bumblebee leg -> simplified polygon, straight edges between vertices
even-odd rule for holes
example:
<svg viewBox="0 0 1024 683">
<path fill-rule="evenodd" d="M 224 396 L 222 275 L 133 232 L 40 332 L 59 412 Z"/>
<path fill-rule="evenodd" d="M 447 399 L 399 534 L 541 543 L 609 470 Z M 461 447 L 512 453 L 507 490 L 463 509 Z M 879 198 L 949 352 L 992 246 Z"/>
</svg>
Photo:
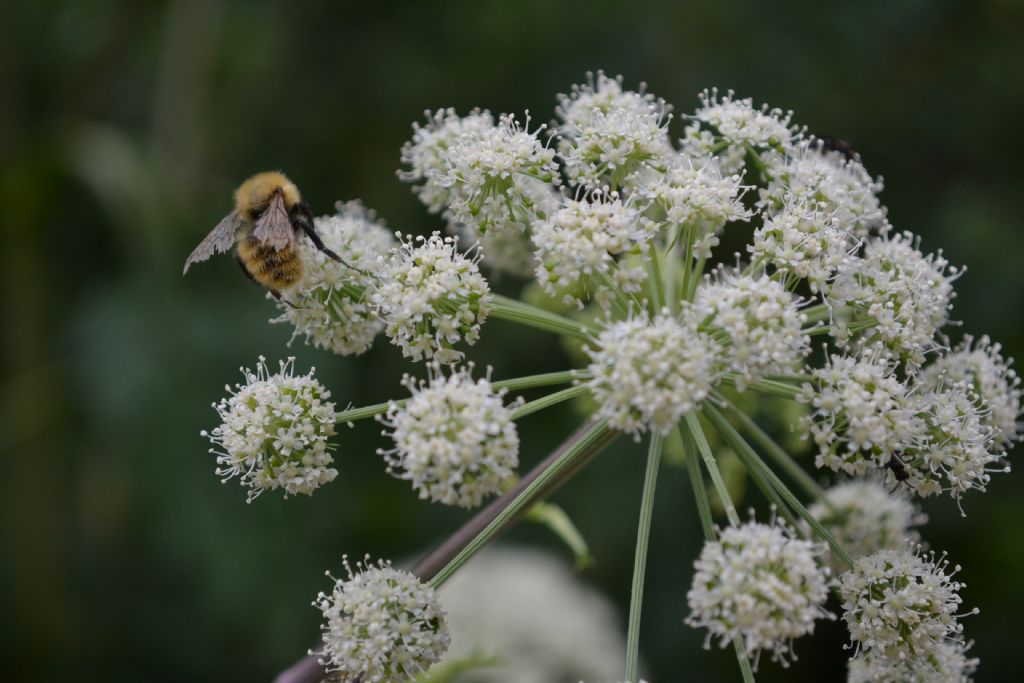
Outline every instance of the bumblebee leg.
<svg viewBox="0 0 1024 683">
<path fill-rule="evenodd" d="M 305 201 L 300 201 L 292 208 L 292 221 L 294 226 L 302 230 L 309 238 L 317 248 L 330 258 L 344 265 L 349 268 L 361 272 L 365 272 L 348 263 L 332 250 L 326 247 L 315 229 L 311 209 Z"/>
</svg>

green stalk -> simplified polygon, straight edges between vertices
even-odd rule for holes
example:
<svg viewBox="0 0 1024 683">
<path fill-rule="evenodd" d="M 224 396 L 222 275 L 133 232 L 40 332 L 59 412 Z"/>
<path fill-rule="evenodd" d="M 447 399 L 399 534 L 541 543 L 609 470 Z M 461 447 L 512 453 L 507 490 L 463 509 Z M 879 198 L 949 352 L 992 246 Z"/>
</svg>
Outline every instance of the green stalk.
<svg viewBox="0 0 1024 683">
<path fill-rule="evenodd" d="M 588 385 L 581 384 L 567 388 L 521 405 L 511 411 L 510 416 L 512 420 L 517 420 L 536 412 L 583 394 L 589 390 Z"/>
<path fill-rule="evenodd" d="M 762 379 L 748 384 L 747 388 L 758 392 L 790 399 L 795 399 L 801 392 L 801 388 L 785 382 L 781 382 L 776 380 Z M 730 373 L 724 375 L 722 379 L 724 383 L 734 387 L 737 386 L 738 376 Z"/>
<path fill-rule="evenodd" d="M 716 491 L 725 509 L 726 515 L 731 525 L 736 526 L 740 525 L 740 520 L 732 501 L 725 483 L 696 414 L 691 412 L 686 415 L 685 420 L 681 425 L 685 434 L 688 433 L 702 457 Z"/>
<path fill-rule="evenodd" d="M 577 380 L 589 380 L 592 376 L 587 370 L 569 370 L 564 371 L 538 374 L 492 382 L 492 388 L 497 389 L 507 389 L 514 391 L 573 382 Z"/>
<path fill-rule="evenodd" d="M 734 406 L 730 406 L 731 412 L 751 438 L 771 457 L 775 464 L 782 468 L 807 494 L 813 498 L 825 501 L 825 493 L 822 487 L 777 443 L 748 416 Z"/>
<path fill-rule="evenodd" d="M 658 470 L 663 450 L 663 437 L 657 432 L 651 433 L 642 497 L 635 553 L 628 626 L 625 681 L 633 682 L 637 681 L 639 654 L 639 635 L 646 565 Z"/>
<path fill-rule="evenodd" d="M 592 339 L 582 324 L 568 318 L 510 298 L 499 295 L 494 295 L 490 314 L 492 318 L 502 319 L 538 329 L 577 337 L 586 340 Z"/>
<path fill-rule="evenodd" d="M 471 557 L 514 521 L 537 500 L 541 498 L 559 483 L 561 475 L 575 471 L 574 467 L 603 448 L 610 440 L 605 436 L 608 431 L 606 420 L 593 423 L 575 439 L 541 472 L 532 480 L 468 542 L 459 542 L 459 550 L 450 561 L 430 577 L 430 585 L 435 588 L 440 586 Z M 421 570 L 418 575 L 428 573 Z"/>
<path fill-rule="evenodd" d="M 757 470 L 793 511 L 807 523 L 821 539 L 831 547 L 833 554 L 848 566 L 853 567 L 852 558 L 836 540 L 804 506 L 757 454 L 719 410 L 709 403 L 705 403 L 704 413 L 733 448 L 750 471 Z"/>
<path fill-rule="evenodd" d="M 342 424 L 371 417 L 386 412 L 389 406 L 393 402 L 385 402 L 357 408 L 353 408 L 337 413 L 335 423 Z M 405 403 L 408 399 L 394 401 L 393 403 L 400 405 Z"/>
</svg>

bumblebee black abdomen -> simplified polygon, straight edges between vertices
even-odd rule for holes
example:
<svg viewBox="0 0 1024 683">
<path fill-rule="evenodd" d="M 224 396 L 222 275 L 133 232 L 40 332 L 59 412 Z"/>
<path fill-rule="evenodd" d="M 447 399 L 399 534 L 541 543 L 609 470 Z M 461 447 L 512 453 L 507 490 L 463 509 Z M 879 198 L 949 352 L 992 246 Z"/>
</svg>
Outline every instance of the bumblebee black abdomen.
<svg viewBox="0 0 1024 683">
<path fill-rule="evenodd" d="M 278 250 L 250 235 L 238 243 L 237 250 L 239 261 L 248 274 L 259 284 L 272 291 L 278 291 L 289 288 L 300 279 L 303 273 L 302 264 L 294 245 L 290 245 Z"/>
</svg>

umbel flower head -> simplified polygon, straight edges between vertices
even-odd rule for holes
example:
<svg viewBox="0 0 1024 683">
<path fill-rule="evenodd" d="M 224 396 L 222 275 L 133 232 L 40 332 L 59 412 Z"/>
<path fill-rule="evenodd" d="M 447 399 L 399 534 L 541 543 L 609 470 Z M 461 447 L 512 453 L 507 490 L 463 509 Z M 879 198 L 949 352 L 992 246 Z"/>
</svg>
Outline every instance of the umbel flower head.
<svg viewBox="0 0 1024 683">
<path fill-rule="evenodd" d="M 560 122 L 558 129 L 560 136 L 559 153 L 564 163 L 566 174 L 572 183 L 583 187 L 620 186 L 627 177 L 644 163 L 661 157 L 672 151 L 667 132 L 670 108 L 664 101 L 644 92 L 644 84 L 636 91 L 623 90 L 621 77 L 609 78 L 601 71 L 595 76 L 589 73 L 587 84 L 574 85 L 569 95 L 559 95 L 559 105 L 556 112 Z"/>
<path fill-rule="evenodd" d="M 588 369 L 593 374 L 588 386 L 599 406 L 598 415 L 606 419 L 613 428 L 631 433 L 639 440 L 639 434 L 651 429 L 666 434 L 673 429 L 681 417 L 707 397 L 718 378 L 722 347 L 711 335 L 699 329 L 699 320 L 692 307 L 686 305 L 680 315 L 673 315 L 666 309 L 652 319 L 643 314 L 608 324 L 592 344 L 584 348 L 591 360 Z"/>
<path fill-rule="evenodd" d="M 839 229 L 850 232 L 858 238 L 864 238 L 871 234 L 880 234 L 889 231 L 885 208 L 877 197 L 883 188 L 882 179 L 872 179 L 858 158 L 846 158 L 842 153 L 826 151 L 818 141 L 804 142 L 780 163 L 771 169 L 772 179 L 761 193 L 762 203 L 776 209 L 799 203 L 829 213 Z"/>
<path fill-rule="evenodd" d="M 1001 355 L 1001 346 L 984 336 L 977 340 L 967 335 L 961 344 L 948 354 L 939 357 L 923 371 L 922 383 L 936 389 L 943 385 L 966 382 L 985 410 L 982 414 L 982 422 L 993 429 L 994 449 L 1007 449 L 1021 437 L 1018 421 L 1021 410 L 1020 402 L 1021 398 L 1020 380 L 1017 374 L 1010 366 L 1012 359 L 1004 359 Z"/>
<path fill-rule="evenodd" d="M 344 564 L 348 578 L 335 580 L 331 594 L 320 593 L 313 605 L 323 612 L 322 636 L 323 648 L 316 653 L 329 672 L 338 672 L 348 680 L 358 679 L 364 683 L 389 683 L 410 680 L 425 672 L 445 654 L 451 642 L 445 616 L 434 589 L 407 572 L 395 569 L 387 562 L 370 563 L 368 556 L 353 571 L 346 557 Z"/>
<path fill-rule="evenodd" d="M 620 264 L 619 257 L 643 250 L 654 234 L 657 225 L 642 219 L 640 210 L 614 192 L 592 191 L 574 199 L 564 198 L 563 205 L 548 218 L 535 224 L 532 237 L 537 261 L 536 276 L 541 287 L 550 295 L 555 296 L 565 290 L 583 292 L 601 302 L 609 302 L 613 290 L 637 293 L 646 274 L 643 268 L 627 268 Z M 564 294 L 564 303 L 583 308 L 583 300 L 572 294 Z"/>
<path fill-rule="evenodd" d="M 690 118 L 691 122 L 686 129 L 686 135 L 681 142 L 684 151 L 694 157 L 701 158 L 713 155 L 717 158 L 723 172 L 729 174 L 741 173 L 744 169 L 749 147 L 761 154 L 762 160 L 779 158 L 798 141 L 802 132 L 795 126 L 791 125 L 792 112 L 785 112 L 776 108 L 769 109 L 767 105 L 755 109 L 751 98 L 737 99 L 731 90 L 720 98 L 717 88 L 699 94 L 702 105 Z"/>
<path fill-rule="evenodd" d="M 381 282 L 373 291 L 374 302 L 385 325 L 385 333 L 402 351 L 403 355 L 416 361 L 426 358 L 442 363 L 452 363 L 462 358 L 463 353 L 453 348 L 460 340 L 472 345 L 479 337 L 480 327 L 488 315 L 492 298 L 489 287 L 478 268 L 479 252 L 465 256 L 457 250 L 457 238 L 441 236 L 437 231 L 428 238 L 407 236 L 381 267 Z"/>
<path fill-rule="evenodd" d="M 764 275 L 758 276 L 742 275 L 726 270 L 720 270 L 716 280 L 705 284 L 698 289 L 694 306 L 696 315 L 702 326 L 724 334 L 729 343 L 724 352 L 725 369 L 736 376 L 737 387 L 743 390 L 747 385 L 768 375 L 789 372 L 800 365 L 809 351 L 809 337 L 802 330 L 806 317 L 799 311 L 800 301 L 778 281 Z"/>
<path fill-rule="evenodd" d="M 814 503 L 807 510 L 827 529 L 850 556 L 856 559 L 884 549 L 897 549 L 905 547 L 908 541 L 917 542 L 920 536 L 913 527 L 924 524 L 928 519 L 905 493 L 898 490 L 893 492 L 877 478 L 847 481 L 826 490 L 823 501 Z M 835 557 L 830 557 L 830 565 L 834 572 L 838 573 L 846 569 Z"/>
<path fill-rule="evenodd" d="M 928 656 L 917 658 L 892 659 L 871 651 L 861 651 L 849 660 L 847 683 L 970 683 L 979 663 L 979 659 L 966 656 L 970 645 L 958 640 L 947 639 L 938 644 Z"/>
<path fill-rule="evenodd" d="M 306 240 L 297 241 L 304 268 L 303 277 L 287 295 L 288 302 L 277 302 L 282 314 L 272 322 L 288 322 L 294 326 L 293 338 L 302 334 L 313 346 L 343 355 L 358 355 L 369 349 L 385 325 L 370 302 L 381 260 L 396 244 L 393 234 L 369 211 L 358 202 L 338 203 L 336 215 L 317 218 L 314 225 L 325 245 L 339 255 L 344 263 L 332 260 Z"/>
<path fill-rule="evenodd" d="M 430 382 L 417 381 L 407 374 L 402 381 L 413 396 L 404 402 L 391 402 L 382 421 L 392 430 L 387 433 L 394 441 L 394 448 L 379 451 L 387 463 L 389 472 L 398 478 L 408 480 L 422 499 L 469 508 L 476 507 L 488 496 L 501 493 L 513 484 L 518 463 L 519 438 L 509 410 L 502 402 L 507 390 L 495 391 L 487 377 L 471 379 L 472 365 L 445 374 L 438 365 L 429 366 Z"/>
<path fill-rule="evenodd" d="M 883 238 L 867 241 L 862 258 L 850 258 L 843 263 L 835 280 L 829 287 L 828 296 L 836 304 L 853 306 L 877 323 L 868 332 L 872 339 L 880 339 L 882 344 L 893 353 L 903 358 L 913 370 L 923 365 L 926 353 L 937 350 L 936 334 L 948 321 L 954 295 L 952 283 L 961 273 L 955 268 L 950 268 L 941 253 L 925 256 L 917 249 L 919 240 L 908 231 Z M 851 339 L 847 329 L 840 325 L 837 329 L 837 341 L 842 344 Z"/>
<path fill-rule="evenodd" d="M 823 608 L 828 595 L 828 569 L 820 567 L 816 561 L 823 548 L 811 542 L 797 538 L 791 529 L 781 523 L 770 524 L 748 523 L 723 529 L 718 540 L 706 542 L 695 564 L 695 573 L 687 598 L 690 614 L 687 619 L 689 626 L 708 628 L 706 646 L 716 637 L 723 648 L 738 638 L 748 656 L 757 657 L 761 650 L 771 651 L 773 659 L 787 665 L 789 658 L 794 658 L 792 640 L 813 632 L 816 619 L 832 616 Z"/>
<path fill-rule="evenodd" d="M 957 639 L 963 628 L 958 621 L 961 602 L 959 592 L 963 585 L 952 578 L 959 570 L 957 566 L 947 573 L 948 563 L 944 555 L 937 559 L 933 553 L 922 555 L 920 551 L 896 550 L 882 550 L 875 554 L 856 560 L 853 568 L 839 578 L 839 590 L 843 602 L 844 618 L 853 641 L 863 651 L 894 661 L 910 658 L 921 660 L 932 655 L 947 638 Z"/>
<path fill-rule="evenodd" d="M 310 494 L 320 486 L 333 480 L 337 476 L 327 439 L 335 434 L 336 412 L 328 391 L 313 376 L 313 368 L 305 375 L 293 375 L 294 357 L 281 362 L 279 372 L 271 373 L 262 355 L 254 371 L 242 369 L 246 383 L 226 388 L 231 394 L 214 405 L 222 422 L 210 432 L 202 432 L 214 445 L 210 452 L 217 455 L 217 475 L 226 481 L 237 476 L 241 484 L 249 489 L 248 498 L 250 502 L 265 490 L 283 489 L 286 495 L 299 493 Z"/>
</svg>

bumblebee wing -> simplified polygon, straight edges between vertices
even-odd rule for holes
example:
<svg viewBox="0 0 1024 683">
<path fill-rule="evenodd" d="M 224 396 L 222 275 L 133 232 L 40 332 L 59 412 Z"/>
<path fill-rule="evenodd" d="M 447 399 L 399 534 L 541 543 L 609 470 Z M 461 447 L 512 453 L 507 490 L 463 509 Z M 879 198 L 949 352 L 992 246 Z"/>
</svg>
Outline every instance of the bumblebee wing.
<svg viewBox="0 0 1024 683">
<path fill-rule="evenodd" d="M 236 240 L 236 234 L 244 221 L 239 214 L 233 211 L 220 221 L 193 251 L 185 262 L 183 274 L 187 271 L 192 264 L 204 261 L 215 253 L 222 253 L 228 251 L 234 244 Z"/>
<path fill-rule="evenodd" d="M 279 191 L 273 194 L 265 211 L 256 222 L 253 235 L 256 239 L 265 244 L 272 246 L 278 252 L 291 244 L 294 239 L 294 230 L 285 206 L 283 194 Z"/>
</svg>

